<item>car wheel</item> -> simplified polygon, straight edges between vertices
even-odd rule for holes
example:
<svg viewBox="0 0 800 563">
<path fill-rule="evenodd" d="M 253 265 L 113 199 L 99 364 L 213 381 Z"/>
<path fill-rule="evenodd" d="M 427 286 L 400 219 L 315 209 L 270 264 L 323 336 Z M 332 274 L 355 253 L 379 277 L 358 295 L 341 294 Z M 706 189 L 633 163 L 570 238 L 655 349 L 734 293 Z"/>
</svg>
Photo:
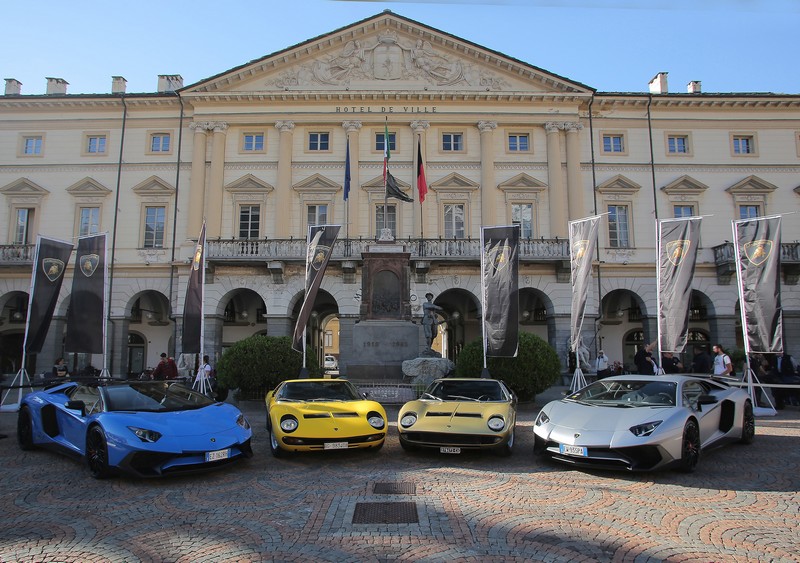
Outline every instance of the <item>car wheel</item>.
<svg viewBox="0 0 800 563">
<path fill-rule="evenodd" d="M 28 407 L 24 406 L 20 409 L 18 416 L 17 433 L 18 443 L 21 450 L 30 450 L 34 449 L 33 436 L 33 427 L 31 415 Z"/>
<path fill-rule="evenodd" d="M 497 455 L 503 457 L 507 457 L 513 454 L 513 448 L 515 437 L 515 431 L 512 429 L 511 435 L 506 443 L 502 446 L 496 450 Z"/>
<path fill-rule="evenodd" d="M 701 447 L 699 431 L 697 424 L 694 420 L 689 420 L 684 427 L 680 462 L 679 467 L 683 472 L 693 472 L 699 462 L 701 451 Z"/>
<path fill-rule="evenodd" d="M 108 451 L 107 442 L 104 431 L 98 426 L 92 426 L 88 432 L 86 444 L 86 456 L 90 472 L 93 478 L 98 479 L 104 479 L 112 475 L 108 465 Z"/>
<path fill-rule="evenodd" d="M 274 432 L 270 428 L 269 436 L 269 440 L 270 450 L 273 456 L 277 458 L 283 457 L 286 455 L 286 451 L 281 448 L 279 444 L 278 440 Z"/>
<path fill-rule="evenodd" d="M 755 434 L 755 420 L 752 403 L 750 401 L 746 401 L 744 408 L 742 427 L 742 434 L 739 442 L 745 444 L 750 444 L 753 442 Z"/>
</svg>

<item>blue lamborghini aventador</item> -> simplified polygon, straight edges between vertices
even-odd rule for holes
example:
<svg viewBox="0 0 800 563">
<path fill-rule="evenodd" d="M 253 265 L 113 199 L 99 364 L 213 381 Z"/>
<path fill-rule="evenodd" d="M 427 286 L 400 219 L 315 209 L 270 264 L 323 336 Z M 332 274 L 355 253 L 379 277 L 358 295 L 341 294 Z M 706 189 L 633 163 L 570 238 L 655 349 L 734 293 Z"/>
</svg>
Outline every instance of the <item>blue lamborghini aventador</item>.
<svg viewBox="0 0 800 563">
<path fill-rule="evenodd" d="M 24 450 L 40 447 L 52 447 L 60 451 L 85 458 L 92 476 L 99 479 L 121 472 L 146 477 L 211 469 L 252 455 L 250 443 L 252 432 L 246 417 L 234 405 L 217 402 L 181 384 L 167 381 L 133 381 L 103 385 L 68 382 L 24 397 L 18 415 L 17 435 L 20 447 Z"/>
</svg>

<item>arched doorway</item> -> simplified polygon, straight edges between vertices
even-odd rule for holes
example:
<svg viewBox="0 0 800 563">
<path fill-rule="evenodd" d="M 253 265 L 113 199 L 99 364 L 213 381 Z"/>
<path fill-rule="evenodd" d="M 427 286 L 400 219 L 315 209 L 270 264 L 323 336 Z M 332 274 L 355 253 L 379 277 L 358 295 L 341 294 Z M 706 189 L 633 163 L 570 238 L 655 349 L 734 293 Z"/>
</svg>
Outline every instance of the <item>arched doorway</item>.
<svg viewBox="0 0 800 563">
<path fill-rule="evenodd" d="M 225 352 L 230 346 L 253 335 L 267 330 L 267 311 L 265 303 L 259 294 L 250 289 L 240 288 L 229 293 L 221 299 L 220 305 L 224 304 L 223 319 L 221 333 L 221 353 Z"/>
<path fill-rule="evenodd" d="M 147 369 L 146 359 L 147 355 L 147 342 L 144 336 L 135 332 L 129 332 L 127 340 L 127 374 L 128 378 L 136 378 Z"/>
<path fill-rule="evenodd" d="M 618 361 L 622 362 L 625 369 L 635 371 L 633 359 L 638 346 L 656 340 L 655 329 L 651 335 L 650 328 L 646 322 L 647 312 L 643 301 L 638 294 L 630 290 L 624 289 L 616 289 L 603 296 L 601 308 L 602 314 L 599 320 L 595 353 L 602 348 L 611 362 Z"/>
<path fill-rule="evenodd" d="M 155 290 L 148 290 L 135 295 L 130 302 L 130 307 L 127 318 L 128 324 L 128 344 L 130 352 L 131 340 L 131 334 L 136 335 L 133 339 L 134 345 L 137 349 L 134 353 L 133 364 L 129 353 L 127 360 L 128 376 L 137 376 L 143 371 L 154 368 L 160 360 L 160 354 L 165 353 L 173 358 L 175 354 L 175 325 L 167 296 Z M 141 361 L 141 370 L 139 364 L 138 351 L 142 351 L 144 355 Z"/>
<path fill-rule="evenodd" d="M 519 292 L 519 311 L 520 327 L 523 331 L 535 334 L 552 345 L 554 345 L 553 336 L 555 331 L 554 310 L 552 302 L 548 296 L 540 290 L 535 288 L 521 288 Z"/>
<path fill-rule="evenodd" d="M 0 374 L 16 374 L 21 367 L 23 352 L 24 338 L 27 316 L 28 294 L 20 291 L 14 291 L 5 295 L 0 302 L 3 306 L 0 310 Z M 36 357 L 27 357 L 26 364 L 30 375 L 36 368 Z"/>
<path fill-rule="evenodd" d="M 325 346 L 325 338 L 324 329 L 334 317 L 338 319 L 339 311 L 338 304 L 335 298 L 326 290 L 319 289 L 315 299 L 311 314 L 306 327 L 306 346 L 310 346 L 321 367 L 323 365 L 323 361 Z M 292 317 L 293 321 L 292 332 L 296 325 L 302 305 L 304 296 L 303 293 L 298 293 L 292 311 Z"/>
<path fill-rule="evenodd" d="M 480 304 L 476 296 L 466 290 L 458 288 L 451 288 L 434 297 L 433 302 L 444 310 L 437 316 L 439 321 L 444 321 L 439 326 L 439 333 L 434 340 L 432 348 L 440 352 L 443 356 L 454 362 L 466 343 L 481 338 Z"/>
</svg>

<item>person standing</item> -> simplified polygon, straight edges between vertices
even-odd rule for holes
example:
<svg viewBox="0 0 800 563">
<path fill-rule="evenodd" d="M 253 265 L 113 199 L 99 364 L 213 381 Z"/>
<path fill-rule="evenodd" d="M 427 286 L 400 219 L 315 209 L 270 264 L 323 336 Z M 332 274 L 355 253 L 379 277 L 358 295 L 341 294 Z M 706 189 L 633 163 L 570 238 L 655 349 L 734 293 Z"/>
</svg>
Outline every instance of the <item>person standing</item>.
<svg viewBox="0 0 800 563">
<path fill-rule="evenodd" d="M 708 374 L 712 372 L 713 368 L 713 362 L 705 347 L 697 346 L 695 348 L 695 354 L 692 360 L 692 373 L 701 374 Z"/>
<path fill-rule="evenodd" d="M 610 375 L 609 364 L 609 358 L 605 355 L 603 350 L 600 350 L 598 355 L 596 359 L 596 366 L 597 379 L 602 379 Z"/>
<path fill-rule="evenodd" d="M 679 358 L 675 357 L 672 352 L 664 352 L 662 355 L 662 364 L 665 374 L 672 374 L 681 373 L 684 367 Z"/>
<path fill-rule="evenodd" d="M 713 347 L 714 356 L 713 361 L 713 374 L 717 376 L 729 377 L 733 372 L 733 366 L 730 357 L 725 352 L 721 344 L 715 344 Z"/>
<path fill-rule="evenodd" d="M 160 361 L 154 370 L 151 376 L 153 380 L 163 380 L 168 378 L 167 376 L 169 367 L 168 364 L 168 359 L 166 353 L 161 353 L 160 357 Z"/>
<path fill-rule="evenodd" d="M 640 375 L 656 375 L 657 367 L 652 357 L 652 352 L 653 344 L 648 344 L 641 347 L 634 357 L 634 362 L 637 366 L 637 370 Z"/>
</svg>

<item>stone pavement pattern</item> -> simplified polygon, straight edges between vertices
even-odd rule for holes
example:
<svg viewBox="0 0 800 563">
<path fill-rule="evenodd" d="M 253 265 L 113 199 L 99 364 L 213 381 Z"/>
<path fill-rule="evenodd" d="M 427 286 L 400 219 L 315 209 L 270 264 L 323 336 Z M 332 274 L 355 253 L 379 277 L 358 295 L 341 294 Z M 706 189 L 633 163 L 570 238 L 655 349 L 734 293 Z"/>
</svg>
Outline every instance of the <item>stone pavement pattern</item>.
<svg viewBox="0 0 800 563">
<path fill-rule="evenodd" d="M 758 420 L 757 438 L 752 446 L 733 445 L 704 454 L 697 472 L 689 475 L 669 471 L 652 474 L 583 471 L 535 460 L 532 456 L 532 426 L 538 406 L 522 406 L 518 421 L 516 451 L 510 459 L 486 455 L 443 456 L 436 453 L 405 453 L 399 446 L 394 423 L 386 446 L 379 452 L 333 452 L 274 459 L 268 452 L 263 407 L 254 402 L 241 405 L 254 427 L 254 459 L 211 474 L 144 481 L 122 478 L 94 482 L 81 462 L 47 451 L 20 452 L 14 438 L 16 415 L 0 413 L 0 432 L 11 435 L 0 443 L 1 488 L 0 493 L 0 561 L 119 561 L 232 562 L 255 561 L 690 561 L 800 561 L 800 475 L 800 413 L 795 407 L 780 412 L 778 417 Z M 357 502 L 415 502 L 420 522 L 400 524 L 352 524 Z M 416 494 L 374 494 L 375 483 L 411 483 Z M 389 407 L 390 421 L 398 410 Z"/>
</svg>

